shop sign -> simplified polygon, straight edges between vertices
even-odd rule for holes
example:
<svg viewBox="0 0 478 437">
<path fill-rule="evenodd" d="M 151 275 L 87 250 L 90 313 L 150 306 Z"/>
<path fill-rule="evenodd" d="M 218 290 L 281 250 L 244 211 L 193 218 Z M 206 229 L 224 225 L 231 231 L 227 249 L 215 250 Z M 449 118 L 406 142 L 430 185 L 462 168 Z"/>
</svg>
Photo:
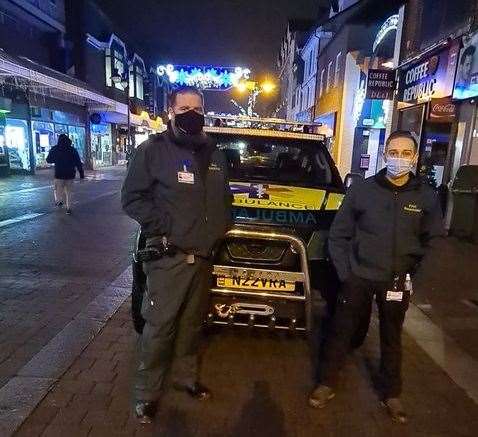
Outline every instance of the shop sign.
<svg viewBox="0 0 478 437">
<path fill-rule="evenodd" d="M 368 74 L 366 97 L 368 99 L 393 100 L 393 95 L 395 88 L 395 70 L 391 70 L 369 69 Z"/>
<path fill-rule="evenodd" d="M 438 98 L 447 97 L 451 95 L 453 91 L 453 85 L 459 51 L 459 47 L 456 42 L 451 47 L 408 67 L 400 72 L 398 100 L 408 103 L 422 103 L 428 101 L 432 98 Z"/>
<path fill-rule="evenodd" d="M 445 122 L 452 123 L 456 118 L 456 104 L 452 102 L 451 97 L 435 99 L 431 100 L 428 120 L 432 122 Z"/>
</svg>

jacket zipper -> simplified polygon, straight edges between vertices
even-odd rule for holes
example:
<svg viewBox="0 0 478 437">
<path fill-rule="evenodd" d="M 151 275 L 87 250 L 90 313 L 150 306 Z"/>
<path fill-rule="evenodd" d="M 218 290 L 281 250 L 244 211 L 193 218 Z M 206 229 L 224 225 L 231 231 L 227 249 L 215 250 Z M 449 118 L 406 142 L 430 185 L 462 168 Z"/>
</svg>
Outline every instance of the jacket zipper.
<svg viewBox="0 0 478 437">
<path fill-rule="evenodd" d="M 392 251 L 392 271 L 393 279 L 394 281 L 397 274 L 398 274 L 397 270 L 397 210 L 398 196 L 398 192 L 394 190 L 394 196 L 393 219 L 393 228 Z"/>
<path fill-rule="evenodd" d="M 198 174 L 201 180 L 204 211 L 204 220 L 207 225 L 208 221 L 207 204 L 206 182 L 206 174 L 207 170 L 203 175 L 201 171 L 201 167 L 202 163 L 199 160 L 195 151 L 193 151 L 193 155 L 195 158 L 196 165 L 198 170 Z"/>
</svg>

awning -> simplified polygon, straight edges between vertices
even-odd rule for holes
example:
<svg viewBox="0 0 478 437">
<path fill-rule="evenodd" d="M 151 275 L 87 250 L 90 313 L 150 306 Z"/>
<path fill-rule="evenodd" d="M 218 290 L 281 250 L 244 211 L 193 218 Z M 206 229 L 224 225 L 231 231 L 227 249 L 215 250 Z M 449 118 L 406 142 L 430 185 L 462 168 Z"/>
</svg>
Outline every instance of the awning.
<svg viewBox="0 0 478 437">
<path fill-rule="evenodd" d="M 13 86 L 27 90 L 34 94 L 53 98 L 85 106 L 91 111 L 113 111 L 122 114 L 127 114 L 127 105 L 104 96 L 88 86 L 87 84 L 72 77 L 36 63 L 24 57 L 16 57 L 8 54 L 2 49 L 0 49 L 0 77 L 4 83 L 9 83 Z"/>
</svg>

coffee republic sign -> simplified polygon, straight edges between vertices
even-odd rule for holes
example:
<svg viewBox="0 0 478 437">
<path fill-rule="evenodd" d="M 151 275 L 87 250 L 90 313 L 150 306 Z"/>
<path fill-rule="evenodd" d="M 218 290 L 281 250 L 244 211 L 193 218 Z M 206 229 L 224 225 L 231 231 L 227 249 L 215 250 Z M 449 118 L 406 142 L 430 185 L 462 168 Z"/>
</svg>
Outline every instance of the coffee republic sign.
<svg viewBox="0 0 478 437">
<path fill-rule="evenodd" d="M 407 67 L 400 71 L 400 76 L 398 98 L 400 101 L 408 103 L 422 103 L 428 101 L 432 98 L 439 98 L 449 96 L 453 93 L 453 82 L 456 68 L 459 46 L 456 43 L 449 48 L 444 50 L 439 53 Z"/>
</svg>

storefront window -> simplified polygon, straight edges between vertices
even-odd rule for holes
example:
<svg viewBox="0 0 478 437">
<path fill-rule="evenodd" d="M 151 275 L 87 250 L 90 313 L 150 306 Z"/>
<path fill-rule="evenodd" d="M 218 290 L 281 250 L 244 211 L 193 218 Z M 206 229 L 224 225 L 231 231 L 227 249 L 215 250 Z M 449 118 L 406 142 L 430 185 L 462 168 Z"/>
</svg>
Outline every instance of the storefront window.
<svg viewBox="0 0 478 437">
<path fill-rule="evenodd" d="M 31 169 L 28 133 L 28 124 L 25 120 L 12 119 L 6 118 L 5 137 L 5 146 L 8 151 L 10 167 L 11 169 L 20 170 L 25 170 L 29 171 Z"/>
<path fill-rule="evenodd" d="M 111 124 L 93 124 L 91 127 L 91 149 L 93 164 L 95 168 L 99 167 L 112 165 L 112 147 Z"/>
<path fill-rule="evenodd" d="M 32 121 L 32 130 L 34 146 L 35 163 L 37 168 L 44 168 L 50 166 L 46 161 L 46 159 L 50 150 L 56 143 L 56 138 L 54 124 L 46 122 L 38 121 Z"/>
<path fill-rule="evenodd" d="M 68 126 L 68 132 L 69 136 L 72 141 L 72 145 L 76 148 L 80 156 L 80 159 L 85 163 L 86 155 L 85 145 L 86 141 L 86 131 L 84 127 L 74 126 Z"/>
</svg>

